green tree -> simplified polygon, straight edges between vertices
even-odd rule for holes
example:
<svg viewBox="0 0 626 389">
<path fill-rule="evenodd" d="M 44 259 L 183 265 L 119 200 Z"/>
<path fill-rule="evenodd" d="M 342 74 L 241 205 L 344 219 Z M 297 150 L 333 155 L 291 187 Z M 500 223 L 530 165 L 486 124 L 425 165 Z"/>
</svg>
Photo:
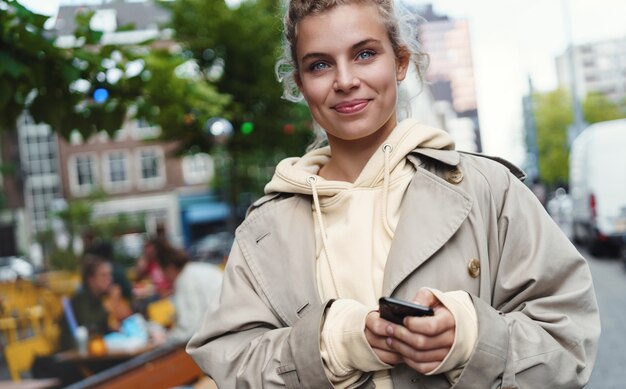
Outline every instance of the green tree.
<svg viewBox="0 0 626 389">
<path fill-rule="evenodd" d="M 573 121 L 571 105 L 571 100 L 565 90 L 560 89 L 551 92 L 534 94 L 533 99 L 537 136 L 540 178 L 550 187 L 560 182 L 568 182 L 568 159 L 567 128 Z"/>
<path fill-rule="evenodd" d="M 190 61 L 181 52 L 156 52 L 150 49 L 150 42 L 129 46 L 100 45 L 101 33 L 90 29 L 89 22 L 94 13 L 88 11 L 77 14 L 76 47 L 62 48 L 55 45 L 55 38 L 43 28 L 47 18 L 33 13 L 14 0 L 0 0 L 0 130 L 14 130 L 17 117 L 26 110 L 36 121 L 49 124 L 53 130 L 68 139 L 73 130 L 79 130 L 85 139 L 102 129 L 111 133 L 122 127 L 124 120 L 133 117 L 143 118 L 162 128 L 165 138 L 174 138 L 173 134 L 179 134 L 202 129 L 188 125 L 190 117 L 202 120 L 223 111 L 229 97 L 217 93 L 213 85 L 205 79 L 192 72 L 183 72 L 181 67 Z M 106 98 L 98 98 L 93 94 L 97 89 L 107 94 Z"/>
<path fill-rule="evenodd" d="M 617 104 L 611 101 L 602 94 L 597 92 L 593 92 L 588 94 L 583 104 L 584 117 L 588 123 L 593 123 L 610 120 L 620 119 L 626 117 L 626 113 L 623 107 L 621 107 Z"/>
<path fill-rule="evenodd" d="M 250 171 L 275 164 L 278 155 L 300 155 L 312 137 L 307 108 L 303 105 L 293 104 L 282 99 L 282 89 L 274 74 L 274 66 L 281 49 L 281 21 L 278 15 L 280 0 L 269 0 L 243 1 L 238 8 L 229 8 L 223 0 L 212 1 L 198 0 L 179 0 L 167 4 L 172 12 L 172 26 L 176 33 L 176 37 L 196 60 L 207 77 L 214 79 L 219 91 L 232 96 L 228 119 L 234 124 L 235 132 L 227 148 L 236 166 L 232 179 L 233 196 L 237 197 L 238 193 L 246 191 L 260 192 L 267 178 L 267 174 L 250 175 Z M 244 122 L 253 123 L 254 128 L 251 134 L 244 134 L 239 130 Z"/>
</svg>

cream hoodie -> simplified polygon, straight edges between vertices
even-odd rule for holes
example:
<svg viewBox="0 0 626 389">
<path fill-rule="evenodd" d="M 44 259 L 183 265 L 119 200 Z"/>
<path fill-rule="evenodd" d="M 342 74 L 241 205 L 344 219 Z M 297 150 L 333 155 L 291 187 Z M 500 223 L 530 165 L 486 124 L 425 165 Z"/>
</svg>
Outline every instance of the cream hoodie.
<svg viewBox="0 0 626 389">
<path fill-rule="evenodd" d="M 421 125 L 414 120 L 408 119 L 401 122 L 382 145 L 379 152 L 374 153 L 354 183 L 326 180 L 316 174 L 331 158 L 331 149 L 327 147 L 311 151 L 301 158 L 288 158 L 278 164 L 274 177 L 265 189 L 266 193 L 280 192 L 312 195 L 316 237 L 318 290 L 322 301 L 337 299 L 326 314 L 321 336 L 322 357 L 327 375 L 336 387 L 344 388 L 358 381 L 363 372 L 376 372 L 375 381 L 377 388 L 393 388 L 387 369 L 392 368 L 378 359 L 367 342 L 364 333 L 366 315 L 377 308 L 377 302 L 382 292 L 382 281 L 387 257 L 399 218 L 402 199 L 414 173 L 414 168 L 405 156 L 415 148 L 454 149 L 454 143 L 446 132 Z M 476 338 L 477 318 L 470 299 L 466 292 L 441 293 L 435 290 L 436 295 L 453 314 L 457 323 L 455 343 L 447 357 L 431 374 L 446 372 L 451 380 L 455 380 L 469 357 Z M 453 374 L 455 368 L 459 373 Z"/>
</svg>

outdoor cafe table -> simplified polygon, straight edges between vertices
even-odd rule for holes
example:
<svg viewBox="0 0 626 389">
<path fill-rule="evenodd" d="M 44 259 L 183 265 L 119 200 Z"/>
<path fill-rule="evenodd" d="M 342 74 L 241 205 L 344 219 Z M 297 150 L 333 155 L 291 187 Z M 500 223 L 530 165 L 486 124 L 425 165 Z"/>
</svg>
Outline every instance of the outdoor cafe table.
<svg viewBox="0 0 626 389">
<path fill-rule="evenodd" d="M 185 343 L 178 344 L 168 344 L 161 346 L 113 367 L 91 376 L 66 388 L 67 389 L 104 389 L 109 388 L 124 389 L 147 388 L 156 389 L 169 388 L 187 385 L 198 380 L 203 375 L 199 368 L 185 351 Z"/>
<path fill-rule="evenodd" d="M 130 351 L 108 351 L 100 355 L 88 354 L 82 354 L 75 350 L 70 350 L 59 352 L 53 356 L 54 361 L 61 366 L 71 366 L 78 370 L 83 378 L 85 378 L 99 372 L 110 368 L 154 349 L 155 345 L 149 345 Z"/>
</svg>

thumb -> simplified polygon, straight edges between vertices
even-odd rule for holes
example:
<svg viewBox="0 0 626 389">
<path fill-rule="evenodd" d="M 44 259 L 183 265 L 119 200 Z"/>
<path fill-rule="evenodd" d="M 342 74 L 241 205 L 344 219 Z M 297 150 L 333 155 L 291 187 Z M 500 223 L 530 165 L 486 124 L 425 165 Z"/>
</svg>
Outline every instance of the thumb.
<svg viewBox="0 0 626 389">
<path fill-rule="evenodd" d="M 439 300 L 437 298 L 431 290 L 427 288 L 421 288 L 417 293 L 413 299 L 413 302 L 428 307 L 433 307 L 440 304 Z"/>
</svg>

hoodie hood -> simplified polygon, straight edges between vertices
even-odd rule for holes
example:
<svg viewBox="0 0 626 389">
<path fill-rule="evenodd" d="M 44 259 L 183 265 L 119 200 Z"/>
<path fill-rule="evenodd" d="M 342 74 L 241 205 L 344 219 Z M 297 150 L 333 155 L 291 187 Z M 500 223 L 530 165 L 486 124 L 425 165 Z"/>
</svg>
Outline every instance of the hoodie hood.
<svg viewBox="0 0 626 389">
<path fill-rule="evenodd" d="M 329 162 L 331 155 L 331 150 L 329 146 L 313 150 L 303 156 L 284 159 L 277 165 L 275 173 L 271 181 L 265 187 L 265 194 L 276 192 L 313 195 L 311 180 L 315 180 L 317 194 L 324 197 L 333 196 L 343 190 L 358 187 L 374 187 L 383 185 L 386 163 L 389 171 L 393 171 L 398 165 L 406 163 L 406 155 L 416 148 L 426 148 L 450 150 L 454 148 L 454 142 L 446 131 L 422 125 L 414 119 L 406 119 L 399 123 L 381 147 L 381 152 L 374 153 L 354 183 L 342 181 L 325 180 L 317 174 L 322 167 Z"/>
</svg>

